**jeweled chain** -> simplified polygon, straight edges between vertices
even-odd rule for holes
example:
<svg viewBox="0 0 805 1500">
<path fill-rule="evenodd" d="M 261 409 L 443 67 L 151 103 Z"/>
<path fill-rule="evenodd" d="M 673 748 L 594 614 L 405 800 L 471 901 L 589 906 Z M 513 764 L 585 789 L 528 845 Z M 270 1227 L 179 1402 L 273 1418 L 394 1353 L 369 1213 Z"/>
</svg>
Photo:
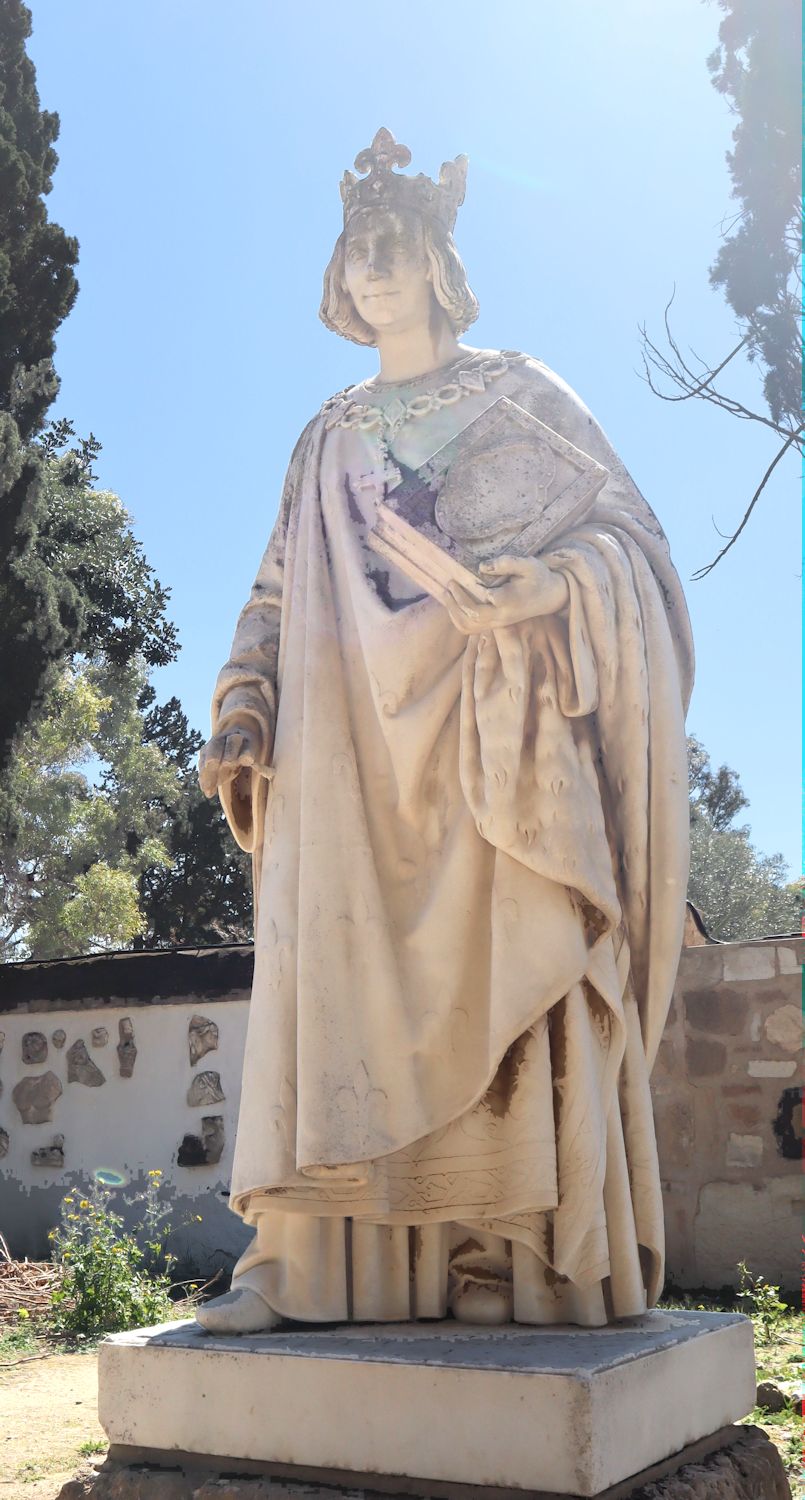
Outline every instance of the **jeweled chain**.
<svg viewBox="0 0 805 1500">
<path fill-rule="evenodd" d="M 453 378 L 430 392 L 421 393 L 404 403 L 398 396 L 384 406 L 370 405 L 351 399 L 350 392 L 341 393 L 323 404 L 322 411 L 327 431 L 337 427 L 367 431 L 385 430 L 384 436 L 392 440 L 409 420 L 420 419 L 444 407 L 453 405 L 470 395 L 483 393 L 488 385 L 507 371 L 511 363 L 526 357 L 516 351 L 507 350 L 493 356 L 481 357 L 475 356 L 464 366 L 459 368 Z"/>
</svg>

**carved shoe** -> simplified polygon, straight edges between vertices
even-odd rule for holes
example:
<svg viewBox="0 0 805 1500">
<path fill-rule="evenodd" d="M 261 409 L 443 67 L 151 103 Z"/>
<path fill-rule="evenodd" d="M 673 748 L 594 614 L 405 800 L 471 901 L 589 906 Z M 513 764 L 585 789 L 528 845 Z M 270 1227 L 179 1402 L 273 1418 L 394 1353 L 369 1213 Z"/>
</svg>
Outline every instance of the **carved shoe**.
<svg viewBox="0 0 805 1500">
<path fill-rule="evenodd" d="M 273 1310 L 260 1294 L 248 1287 L 236 1288 L 199 1306 L 196 1310 L 196 1321 L 207 1333 L 222 1335 L 258 1333 L 268 1331 L 278 1326 L 283 1319 Z"/>
</svg>

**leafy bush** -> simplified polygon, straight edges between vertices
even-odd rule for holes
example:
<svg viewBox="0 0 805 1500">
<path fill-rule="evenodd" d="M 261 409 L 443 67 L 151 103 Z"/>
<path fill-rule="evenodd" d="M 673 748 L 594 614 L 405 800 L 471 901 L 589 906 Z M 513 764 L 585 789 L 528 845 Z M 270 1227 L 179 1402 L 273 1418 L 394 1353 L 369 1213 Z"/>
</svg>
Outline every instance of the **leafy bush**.
<svg viewBox="0 0 805 1500">
<path fill-rule="evenodd" d="M 754 1276 L 745 1262 L 739 1262 L 738 1269 L 741 1278 L 738 1299 L 743 1305 L 743 1309 L 752 1320 L 756 1345 L 766 1345 L 772 1343 L 781 1324 L 790 1319 L 792 1310 L 781 1300 L 779 1288 L 770 1284 L 761 1276 Z"/>
<path fill-rule="evenodd" d="M 51 1232 L 52 1257 L 64 1267 L 63 1279 L 51 1295 L 53 1330 L 63 1335 L 88 1335 L 125 1330 L 169 1320 L 175 1314 L 170 1295 L 170 1268 L 175 1258 L 164 1249 L 170 1229 L 167 1207 L 159 1203 L 160 1171 L 149 1171 L 146 1189 L 125 1202 L 143 1205 L 134 1233 L 126 1229 L 123 1218 L 112 1210 L 113 1190 L 96 1180 L 87 1197 L 69 1194 L 62 1200 L 59 1226 Z"/>
</svg>

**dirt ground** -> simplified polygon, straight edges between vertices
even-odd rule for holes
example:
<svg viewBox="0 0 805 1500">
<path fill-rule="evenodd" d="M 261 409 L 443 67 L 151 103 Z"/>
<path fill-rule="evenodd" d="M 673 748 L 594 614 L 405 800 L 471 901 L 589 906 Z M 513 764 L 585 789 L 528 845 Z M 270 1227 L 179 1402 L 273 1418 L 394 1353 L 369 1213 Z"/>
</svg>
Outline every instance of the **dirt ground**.
<svg viewBox="0 0 805 1500">
<path fill-rule="evenodd" d="M 68 1354 L 56 1353 L 0 1370 L 0 1500 L 56 1500 L 62 1485 L 86 1470 L 92 1461 L 102 1459 L 108 1446 L 97 1416 L 97 1353 L 93 1352 Z"/>
</svg>

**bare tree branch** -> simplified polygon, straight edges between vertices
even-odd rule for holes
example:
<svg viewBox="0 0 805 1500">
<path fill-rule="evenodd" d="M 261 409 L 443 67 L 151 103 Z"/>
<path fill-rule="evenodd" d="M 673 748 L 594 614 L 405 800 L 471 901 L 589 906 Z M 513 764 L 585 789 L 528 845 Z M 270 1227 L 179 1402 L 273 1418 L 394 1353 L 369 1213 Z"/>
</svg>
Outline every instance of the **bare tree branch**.
<svg viewBox="0 0 805 1500">
<path fill-rule="evenodd" d="M 703 365 L 704 374 L 694 370 L 684 355 L 671 329 L 669 312 L 674 299 L 674 293 L 665 308 L 664 321 L 671 359 L 649 338 L 645 324 L 638 326 L 642 341 L 643 378 L 655 395 L 666 402 L 675 403 L 696 399 L 706 400 L 742 420 L 754 421 L 770 428 L 786 441 L 793 438 L 801 452 L 805 452 L 805 444 L 797 438 L 802 428 L 793 429 L 775 421 L 770 417 L 747 407 L 740 401 L 715 388 L 713 382 L 737 355 L 751 345 L 754 335 L 751 327 L 739 342 L 717 366 L 710 368 L 694 353 L 694 357 Z M 676 387 L 679 394 L 674 394 L 660 387 L 652 370 Z"/>
<path fill-rule="evenodd" d="M 697 570 L 692 576 L 693 580 L 700 580 L 708 575 L 732 547 L 745 527 L 755 506 L 777 465 L 796 441 L 805 424 L 801 424 L 799 428 L 791 434 L 787 440 L 780 448 L 765 472 L 751 500 L 739 525 L 726 544 L 712 561 L 707 565 Z"/>
</svg>

